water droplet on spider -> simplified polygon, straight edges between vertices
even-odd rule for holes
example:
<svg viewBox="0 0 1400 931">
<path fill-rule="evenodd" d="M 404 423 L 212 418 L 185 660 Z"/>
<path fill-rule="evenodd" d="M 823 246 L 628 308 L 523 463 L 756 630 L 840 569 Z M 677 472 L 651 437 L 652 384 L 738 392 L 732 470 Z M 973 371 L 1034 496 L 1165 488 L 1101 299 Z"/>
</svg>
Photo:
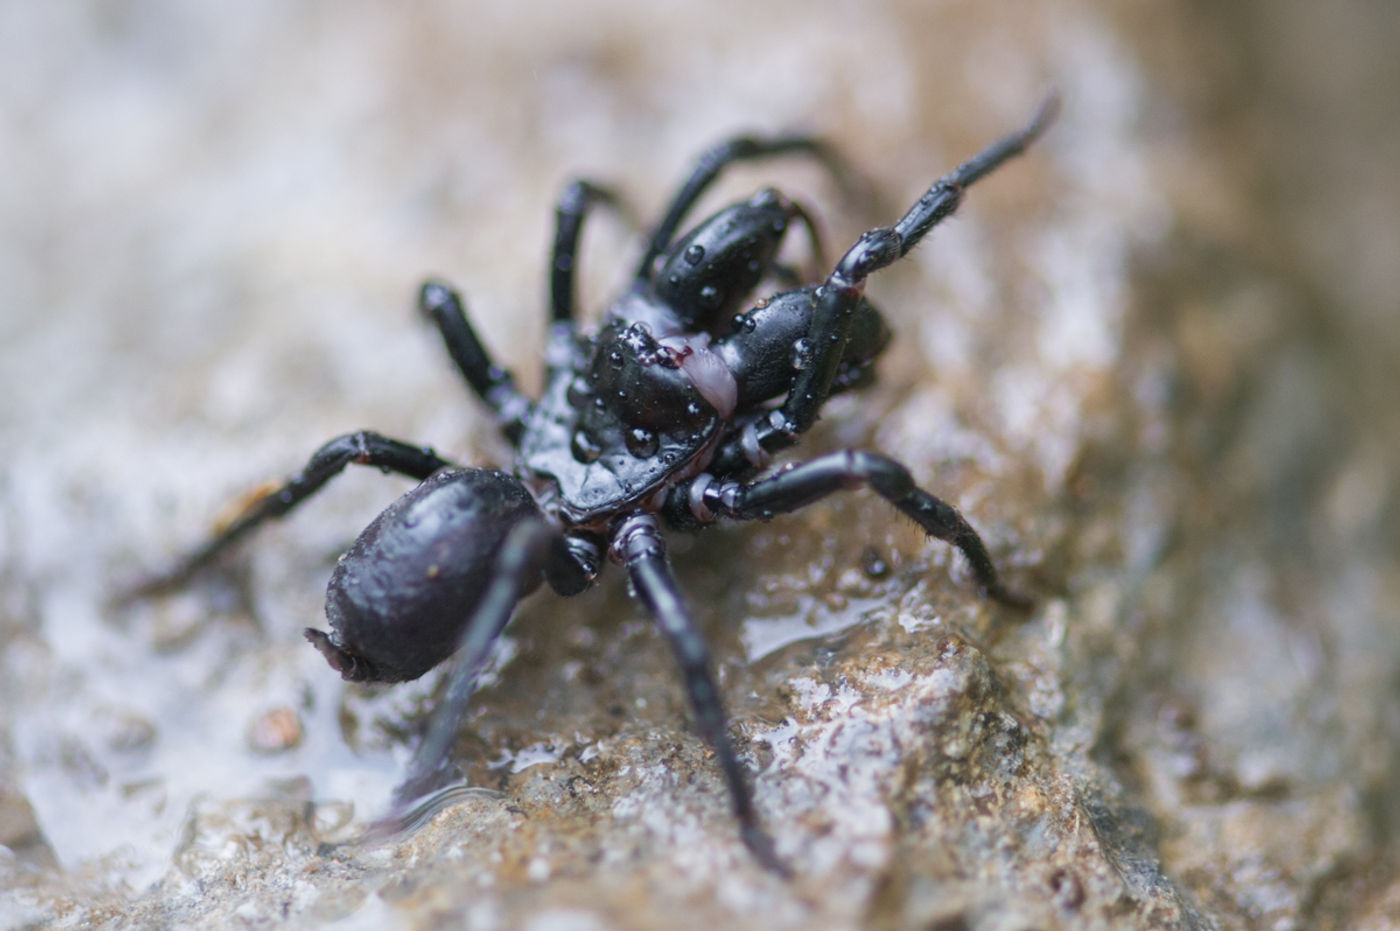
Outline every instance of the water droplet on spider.
<svg viewBox="0 0 1400 931">
<path fill-rule="evenodd" d="M 797 371 L 805 370 L 812 362 L 812 347 L 809 340 L 802 338 L 795 341 L 792 347 L 791 364 L 793 369 Z"/>
<path fill-rule="evenodd" d="M 693 266 L 698 264 L 705 258 L 705 251 L 704 247 L 698 244 L 692 244 L 684 251 L 684 258 L 687 263 Z"/>
<path fill-rule="evenodd" d="M 649 458 L 657 453 L 659 446 L 658 436 L 651 431 L 641 428 L 635 428 L 628 431 L 625 438 L 625 443 L 629 452 L 637 458 Z"/>
<path fill-rule="evenodd" d="M 721 291 L 713 285 L 705 285 L 699 290 L 698 299 L 701 306 L 707 309 L 717 307 L 722 299 Z"/>
<path fill-rule="evenodd" d="M 571 442 L 571 450 L 576 460 L 583 463 L 592 463 L 598 459 L 602 451 L 601 445 L 583 430 L 578 430 L 573 434 Z"/>
<path fill-rule="evenodd" d="M 614 349 L 608 353 L 608 362 L 611 367 L 615 369 L 621 369 L 625 363 L 625 357 L 621 351 Z"/>
</svg>

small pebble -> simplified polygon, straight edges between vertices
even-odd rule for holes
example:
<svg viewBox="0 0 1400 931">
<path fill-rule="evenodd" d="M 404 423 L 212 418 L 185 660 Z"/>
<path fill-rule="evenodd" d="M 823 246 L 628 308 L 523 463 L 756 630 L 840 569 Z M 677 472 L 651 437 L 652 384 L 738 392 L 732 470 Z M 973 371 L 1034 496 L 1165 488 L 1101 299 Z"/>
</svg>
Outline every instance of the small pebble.
<svg viewBox="0 0 1400 931">
<path fill-rule="evenodd" d="M 269 710 L 257 717 L 250 723 L 247 733 L 247 739 L 250 749 L 263 754 L 272 754 L 284 752 L 297 746 L 302 741 L 303 729 L 299 718 L 295 711 L 284 706 Z"/>
</svg>

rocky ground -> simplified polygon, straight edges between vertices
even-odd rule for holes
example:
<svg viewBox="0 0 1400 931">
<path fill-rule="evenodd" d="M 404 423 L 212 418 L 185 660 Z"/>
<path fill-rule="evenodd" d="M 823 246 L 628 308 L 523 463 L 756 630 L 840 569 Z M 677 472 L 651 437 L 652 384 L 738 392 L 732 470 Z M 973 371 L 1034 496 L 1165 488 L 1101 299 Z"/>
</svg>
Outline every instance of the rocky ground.
<svg viewBox="0 0 1400 931">
<path fill-rule="evenodd" d="M 1145 7 L 1039 0 L 1004 18 L 992 4 L 743 5 L 249 4 L 225 11 L 174 4 L 7 4 L 2 6 L 0 404 L 0 927 L 937 928 L 1388 928 L 1400 923 L 1396 878 L 1400 505 L 1394 366 L 1400 347 L 1400 124 L 1394 119 L 1396 8 L 1363 1 Z M 1064 95 L 1063 116 L 1037 150 L 977 187 L 958 216 L 869 289 L 897 332 L 875 388 L 831 404 L 802 454 L 854 445 L 886 450 L 969 516 L 1036 608 L 1024 618 L 978 599 L 963 564 L 862 493 L 778 521 L 673 538 L 672 557 L 706 627 L 758 806 L 794 879 L 764 873 L 741 847 L 712 758 L 691 731 L 671 659 L 615 571 L 584 597 L 527 601 L 495 659 L 455 751 L 471 785 L 416 833 L 371 847 L 352 842 L 388 796 L 442 684 L 437 674 L 396 690 L 347 687 L 303 641 L 336 555 L 405 482 L 354 473 L 184 593 L 120 608 L 111 593 L 199 539 L 221 507 L 265 478 L 289 473 L 324 439 L 361 426 L 424 442 L 465 463 L 501 462 L 506 452 L 409 305 L 419 278 L 433 272 L 461 282 L 485 339 L 530 385 L 538 375 L 553 198 L 575 173 L 617 183 L 646 222 L 702 147 L 737 130 L 813 129 L 830 137 L 874 185 L 874 196 L 846 202 L 812 166 L 786 160 L 732 173 L 713 203 L 773 182 L 817 207 L 834 249 L 895 216 L 936 176 L 1024 118 L 1052 85 Z M 594 312 L 625 278 L 638 244 L 625 224 L 601 220 L 587 231 L 584 292 Z"/>
</svg>

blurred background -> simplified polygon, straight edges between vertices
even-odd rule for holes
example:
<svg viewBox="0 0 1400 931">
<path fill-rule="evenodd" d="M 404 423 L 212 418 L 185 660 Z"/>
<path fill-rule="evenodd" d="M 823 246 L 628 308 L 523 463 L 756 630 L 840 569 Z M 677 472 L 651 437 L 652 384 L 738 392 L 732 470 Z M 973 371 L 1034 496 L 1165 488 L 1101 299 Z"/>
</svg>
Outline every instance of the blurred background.
<svg viewBox="0 0 1400 931">
<path fill-rule="evenodd" d="M 0 927 L 296 925 L 522 927 L 1392 927 L 1400 925 L 1396 872 L 1400 509 L 1395 363 L 1400 357 L 1399 5 L 1381 1 L 1128 5 L 1075 0 L 745 4 L 257 3 L 0 3 Z M 798 878 L 787 884 L 757 869 L 739 844 L 710 758 L 690 731 L 670 660 L 615 573 L 580 599 L 528 601 L 495 659 L 457 753 L 475 793 L 415 835 L 376 848 L 338 847 L 385 800 L 434 701 L 439 675 L 391 691 L 347 688 L 304 642 L 336 556 L 405 482 L 352 473 L 183 593 L 119 607 L 112 594 L 203 538 L 219 510 L 266 478 L 286 476 L 331 435 L 370 427 L 474 465 L 506 463 L 507 452 L 411 306 L 420 279 L 438 273 L 462 285 L 482 338 L 530 386 L 538 376 L 554 198 L 577 175 L 616 184 L 645 227 L 703 148 L 733 133 L 805 130 L 830 138 L 872 186 L 854 201 L 799 158 L 746 166 L 725 176 L 707 208 L 773 183 L 813 207 L 834 254 L 870 226 L 890 222 L 940 174 L 1025 119 L 1051 87 L 1064 95 L 1063 116 L 1035 150 L 975 187 L 957 216 L 870 288 L 897 333 L 874 389 L 831 404 L 799 457 L 850 445 L 884 449 L 967 514 L 1038 608 L 1022 622 L 978 600 L 962 565 L 862 493 L 775 523 L 675 539 L 671 553 L 705 623 L 761 811 Z M 639 255 L 635 230 L 606 217 L 589 225 L 582 260 L 586 312 L 597 315 Z"/>
</svg>

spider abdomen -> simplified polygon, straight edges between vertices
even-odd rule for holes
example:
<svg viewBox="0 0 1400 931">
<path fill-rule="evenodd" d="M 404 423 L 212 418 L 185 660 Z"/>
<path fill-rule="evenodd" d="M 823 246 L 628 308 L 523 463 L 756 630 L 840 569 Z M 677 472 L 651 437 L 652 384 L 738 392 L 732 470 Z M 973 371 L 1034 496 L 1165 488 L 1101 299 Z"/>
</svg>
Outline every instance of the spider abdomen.
<svg viewBox="0 0 1400 931">
<path fill-rule="evenodd" d="M 386 509 L 363 532 L 338 563 L 327 587 L 326 611 L 332 633 L 308 630 L 307 636 L 345 678 L 358 681 L 407 681 L 421 676 L 455 652 L 463 628 L 490 583 L 493 563 L 512 527 L 541 513 L 520 480 L 504 472 L 476 469 L 442 469 Z"/>
</svg>

